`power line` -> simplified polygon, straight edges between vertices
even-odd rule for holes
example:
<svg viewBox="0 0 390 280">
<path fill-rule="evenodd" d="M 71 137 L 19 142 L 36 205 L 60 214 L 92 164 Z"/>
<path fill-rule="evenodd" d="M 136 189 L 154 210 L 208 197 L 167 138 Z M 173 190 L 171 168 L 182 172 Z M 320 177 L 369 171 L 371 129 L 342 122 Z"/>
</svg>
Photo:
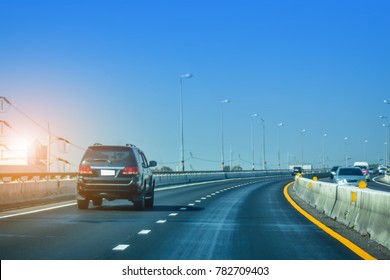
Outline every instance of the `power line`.
<svg viewBox="0 0 390 280">
<path fill-rule="evenodd" d="M 55 140 L 63 141 L 68 144 L 74 147 L 83 151 L 85 151 L 85 148 L 80 147 L 82 146 L 77 145 L 62 137 L 60 137 L 52 133 L 51 133 L 49 129 L 43 126 L 37 122 L 32 118 L 26 114 L 12 103 L 5 97 L 4 96 L 0 96 L 1 103 L 1 107 L 3 107 L 3 101 L 5 101 L 11 107 L 17 111 L 19 113 L 32 122 L 47 133 L 54 136 L 57 139 Z M 3 123 L 7 125 L 7 123 L 3 121 Z M 8 126 L 11 128 L 9 125 Z M 13 129 L 16 131 L 14 128 Z"/>
</svg>

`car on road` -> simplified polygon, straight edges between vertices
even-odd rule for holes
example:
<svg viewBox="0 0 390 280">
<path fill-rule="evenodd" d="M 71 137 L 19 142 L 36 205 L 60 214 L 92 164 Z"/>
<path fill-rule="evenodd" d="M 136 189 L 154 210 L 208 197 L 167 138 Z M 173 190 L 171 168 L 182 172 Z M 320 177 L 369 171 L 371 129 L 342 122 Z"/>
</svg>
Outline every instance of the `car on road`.
<svg viewBox="0 0 390 280">
<path fill-rule="evenodd" d="M 292 168 L 292 176 L 294 176 L 298 174 L 298 173 L 302 174 L 303 172 L 303 171 L 302 167 L 298 166 L 296 166 Z"/>
<path fill-rule="evenodd" d="M 340 166 L 333 166 L 330 172 L 331 174 L 331 179 L 333 179 L 336 174 L 338 169 Z"/>
<path fill-rule="evenodd" d="M 148 162 L 146 157 L 142 150 L 135 146 L 128 144 L 124 146 L 119 146 L 96 144 L 87 149 L 80 163 L 77 180 L 77 204 L 79 209 L 87 209 L 91 200 L 94 206 L 101 206 L 104 198 L 110 201 L 118 199 L 125 199 L 134 203 L 135 208 L 140 210 L 154 206 L 154 191 L 155 183 L 152 172 L 150 168 L 158 164 L 154 161 Z"/>
<path fill-rule="evenodd" d="M 365 176 L 367 182 L 368 181 L 370 180 L 369 165 L 367 162 L 355 162 L 354 165 L 354 167 L 359 167 L 362 171 Z"/>
<path fill-rule="evenodd" d="M 366 178 L 362 171 L 359 167 L 339 167 L 333 179 L 335 184 L 342 185 L 347 185 L 358 186 L 359 182 L 362 181 L 366 182 Z"/>
<path fill-rule="evenodd" d="M 385 167 L 380 167 L 378 168 L 378 172 L 380 175 L 384 175 L 386 172 L 387 168 Z"/>
</svg>

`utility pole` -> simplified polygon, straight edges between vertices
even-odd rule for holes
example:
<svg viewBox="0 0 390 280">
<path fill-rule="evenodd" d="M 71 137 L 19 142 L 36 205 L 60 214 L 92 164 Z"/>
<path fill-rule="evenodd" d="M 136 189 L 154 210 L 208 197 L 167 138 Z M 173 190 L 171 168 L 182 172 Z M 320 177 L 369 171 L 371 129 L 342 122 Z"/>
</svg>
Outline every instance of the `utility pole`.
<svg viewBox="0 0 390 280">
<path fill-rule="evenodd" d="M 47 172 L 50 172 L 50 158 L 51 148 L 50 150 L 51 144 L 51 136 L 50 125 L 48 122 L 48 138 L 47 155 L 47 169 L 46 167 Z"/>
</svg>

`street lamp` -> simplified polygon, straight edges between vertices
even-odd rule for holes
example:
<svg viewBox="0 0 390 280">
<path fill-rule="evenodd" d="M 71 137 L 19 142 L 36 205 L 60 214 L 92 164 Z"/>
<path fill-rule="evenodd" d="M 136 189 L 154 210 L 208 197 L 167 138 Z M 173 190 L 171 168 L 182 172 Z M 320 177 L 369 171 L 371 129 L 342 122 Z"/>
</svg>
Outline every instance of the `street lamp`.
<svg viewBox="0 0 390 280">
<path fill-rule="evenodd" d="M 223 122 L 224 117 L 223 110 L 224 104 L 230 103 L 230 100 L 226 99 L 221 101 L 221 167 L 223 171 L 225 167 L 224 158 L 224 120 Z"/>
<path fill-rule="evenodd" d="M 191 78 L 194 75 L 186 73 L 188 74 L 182 74 L 180 77 L 180 115 L 181 133 L 181 168 L 183 172 L 185 170 L 184 155 L 184 133 L 183 114 L 183 103 L 182 84 L 182 80 Z"/>
<path fill-rule="evenodd" d="M 251 123 L 251 136 L 252 140 L 251 138 L 252 144 L 252 170 L 255 170 L 255 161 L 254 144 L 254 118 L 260 116 L 256 113 L 251 115 L 252 120 Z"/>
<path fill-rule="evenodd" d="M 388 138 L 389 124 L 384 124 L 381 126 L 385 127 L 386 133 L 385 143 L 386 147 L 385 152 L 386 153 L 385 156 L 385 161 L 386 167 L 388 166 L 389 150 L 388 140 L 389 140 Z"/>
<path fill-rule="evenodd" d="M 303 169 L 304 163 L 304 159 L 303 144 L 303 135 L 306 131 L 306 129 L 302 129 L 301 132 L 301 165 Z"/>
<path fill-rule="evenodd" d="M 324 170 L 325 168 L 325 138 L 327 137 L 327 133 L 325 133 L 323 134 L 322 149 L 322 166 Z"/>
<path fill-rule="evenodd" d="M 262 123 L 263 137 L 263 170 L 266 170 L 266 163 L 265 148 L 265 119 L 263 118 L 261 118 Z"/>
<path fill-rule="evenodd" d="M 384 126 L 386 131 L 385 146 L 386 144 L 385 153 L 385 163 L 387 167 L 389 155 L 388 140 L 388 130 L 389 126 L 388 121 L 388 117 L 386 116 L 381 116 L 383 115 L 379 116 L 380 119 L 384 119 L 386 120 L 384 124 L 382 124 L 383 128 Z M 389 101 L 385 100 L 384 101 L 385 104 L 389 104 Z"/>
<path fill-rule="evenodd" d="M 281 122 L 277 124 L 278 128 L 277 141 L 278 139 L 277 143 L 278 141 L 278 170 L 280 170 L 280 164 L 281 166 L 280 159 L 280 134 L 279 130 L 280 132 L 280 127 L 284 126 L 283 125 L 283 123 Z"/>
<path fill-rule="evenodd" d="M 348 137 L 344 137 L 345 143 L 345 166 L 348 166 L 348 162 L 347 147 L 347 143 Z"/>
<path fill-rule="evenodd" d="M 363 146 L 364 150 L 363 148 L 364 154 L 364 161 L 366 161 L 366 148 L 368 141 L 366 138 L 364 141 L 364 148 Z"/>
</svg>

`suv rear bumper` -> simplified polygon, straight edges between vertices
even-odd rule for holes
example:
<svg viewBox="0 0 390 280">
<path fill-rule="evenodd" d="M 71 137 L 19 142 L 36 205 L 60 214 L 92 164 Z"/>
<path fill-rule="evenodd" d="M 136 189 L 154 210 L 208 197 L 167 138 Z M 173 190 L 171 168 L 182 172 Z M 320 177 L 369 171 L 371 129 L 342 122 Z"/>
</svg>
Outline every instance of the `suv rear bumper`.
<svg viewBox="0 0 390 280">
<path fill-rule="evenodd" d="M 88 178 L 87 180 L 79 179 L 77 185 L 77 199 L 82 199 L 105 198 L 109 200 L 122 199 L 133 200 L 137 196 L 143 192 L 143 185 L 139 178 L 135 177 L 130 180 L 115 183 L 107 181 L 95 180 Z"/>
</svg>

